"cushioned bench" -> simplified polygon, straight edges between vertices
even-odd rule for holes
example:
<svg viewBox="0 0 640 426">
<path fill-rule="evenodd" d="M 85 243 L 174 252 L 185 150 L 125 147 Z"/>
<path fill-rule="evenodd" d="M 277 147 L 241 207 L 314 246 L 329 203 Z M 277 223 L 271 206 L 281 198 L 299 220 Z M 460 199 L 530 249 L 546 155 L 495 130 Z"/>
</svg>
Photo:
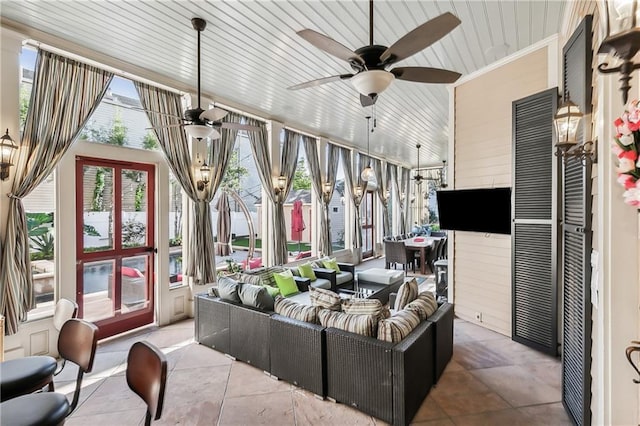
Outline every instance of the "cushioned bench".
<svg viewBox="0 0 640 426">
<path fill-rule="evenodd" d="M 361 271 L 357 273 L 358 285 L 361 286 L 364 284 L 371 284 L 390 285 L 403 282 L 405 276 L 404 271 L 398 271 L 379 268 L 372 268 L 365 271 Z"/>
</svg>

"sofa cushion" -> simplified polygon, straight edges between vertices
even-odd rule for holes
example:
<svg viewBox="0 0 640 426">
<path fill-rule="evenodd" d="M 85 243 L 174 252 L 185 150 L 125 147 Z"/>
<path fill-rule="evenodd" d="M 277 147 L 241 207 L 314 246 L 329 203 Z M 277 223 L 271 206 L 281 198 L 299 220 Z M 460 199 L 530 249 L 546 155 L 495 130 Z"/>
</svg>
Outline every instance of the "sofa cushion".
<svg viewBox="0 0 640 426">
<path fill-rule="evenodd" d="M 350 272 L 344 272 L 340 271 L 342 272 L 337 272 L 336 277 L 336 284 L 339 286 L 346 283 L 353 281 L 353 274 Z"/>
<path fill-rule="evenodd" d="M 342 312 L 352 315 L 356 314 L 365 315 L 375 315 L 379 320 L 390 317 L 390 313 L 388 308 L 382 305 L 381 301 L 377 299 L 370 299 L 355 298 L 351 299 L 346 299 L 342 301 Z"/>
<path fill-rule="evenodd" d="M 245 283 L 255 285 L 263 285 L 262 281 L 262 277 L 259 275 L 248 274 L 244 273 L 240 273 L 238 276 L 238 281 L 242 283 Z"/>
<path fill-rule="evenodd" d="M 320 308 L 313 306 L 303 305 L 296 302 L 280 296 L 276 296 L 274 307 L 274 311 L 279 314 L 290 318 L 311 323 L 318 324 L 318 312 Z"/>
<path fill-rule="evenodd" d="M 379 321 L 378 326 L 377 338 L 380 340 L 395 343 L 399 342 L 420 324 L 421 320 L 417 313 L 411 310 L 401 310 L 389 318 Z"/>
<path fill-rule="evenodd" d="M 261 286 L 266 289 L 267 293 L 273 298 L 276 298 L 274 297 L 281 294 L 281 293 L 278 287 L 265 286 Z"/>
<path fill-rule="evenodd" d="M 374 315 L 351 315 L 341 312 L 324 309 L 321 309 L 318 315 L 321 325 L 325 327 L 332 327 L 358 334 L 366 336 L 373 337 L 376 335 L 377 323 L 377 317 Z"/>
<path fill-rule="evenodd" d="M 280 273 L 274 273 L 276 284 L 279 289 L 282 296 L 287 296 L 298 292 L 298 289 L 292 274 L 290 270 L 286 270 Z"/>
<path fill-rule="evenodd" d="M 418 293 L 418 286 L 417 282 L 414 277 L 413 279 L 409 281 L 402 284 L 399 289 L 396 298 L 394 309 L 398 311 L 402 310 L 408 303 L 412 301 L 417 297 Z"/>
<path fill-rule="evenodd" d="M 436 311 L 438 307 L 437 302 L 434 296 L 431 292 L 423 292 L 418 295 L 416 299 L 408 303 L 404 308 L 404 310 L 411 310 L 417 313 L 421 320 L 425 320 Z"/>
<path fill-rule="evenodd" d="M 308 262 L 298 266 L 298 269 L 301 277 L 310 279 L 313 283 L 317 278 L 313 270 L 312 264 Z"/>
<path fill-rule="evenodd" d="M 264 286 L 258 286 L 244 283 L 246 284 L 241 285 L 238 291 L 238 294 L 243 305 L 251 306 L 257 308 L 265 310 L 273 311 L 274 307 L 274 298 L 269 294 Z"/>
<path fill-rule="evenodd" d="M 341 311 L 341 299 L 338 294 L 326 289 L 318 288 L 312 286 L 309 288 L 310 294 L 310 300 L 312 305 L 331 310 L 337 311 Z"/>
<path fill-rule="evenodd" d="M 335 258 L 329 258 L 331 259 L 326 259 L 322 261 L 323 267 L 329 269 L 335 270 L 338 273 L 342 272 L 341 271 Z"/>
<path fill-rule="evenodd" d="M 317 278 L 315 281 L 311 282 L 310 286 L 316 288 L 318 288 L 330 290 L 332 286 L 330 280 L 322 278 Z"/>
<path fill-rule="evenodd" d="M 266 267 L 254 269 L 250 271 L 245 271 L 244 275 L 251 275 L 258 276 L 262 279 L 261 285 L 268 285 L 274 287 L 276 286 L 275 279 L 273 275 L 275 273 L 281 273 L 285 269 L 281 266 L 273 266 L 271 267 Z"/>
<path fill-rule="evenodd" d="M 228 277 L 220 277 L 218 280 L 217 290 L 220 298 L 224 300 L 239 303 L 241 303 L 241 300 L 238 294 L 239 286 L 240 286 L 238 282 Z"/>
</svg>

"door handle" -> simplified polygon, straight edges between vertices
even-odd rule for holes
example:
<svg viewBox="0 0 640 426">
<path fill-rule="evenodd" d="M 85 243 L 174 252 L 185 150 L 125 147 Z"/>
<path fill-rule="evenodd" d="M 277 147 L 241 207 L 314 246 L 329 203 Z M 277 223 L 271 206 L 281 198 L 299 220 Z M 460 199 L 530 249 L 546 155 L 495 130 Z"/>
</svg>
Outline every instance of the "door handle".
<svg viewBox="0 0 640 426">
<path fill-rule="evenodd" d="M 152 252 L 157 254 L 157 248 L 153 247 L 146 247 L 144 251 L 147 252 Z"/>
<path fill-rule="evenodd" d="M 640 341 L 632 341 L 632 343 L 636 346 L 631 346 L 627 347 L 625 351 L 626 357 L 628 361 L 631 365 L 638 375 L 639 379 L 640 377 L 640 372 L 639 368 L 635 365 L 631 358 L 632 353 L 635 352 L 640 352 Z M 638 379 L 633 379 L 633 383 L 640 384 L 640 380 Z"/>
</svg>

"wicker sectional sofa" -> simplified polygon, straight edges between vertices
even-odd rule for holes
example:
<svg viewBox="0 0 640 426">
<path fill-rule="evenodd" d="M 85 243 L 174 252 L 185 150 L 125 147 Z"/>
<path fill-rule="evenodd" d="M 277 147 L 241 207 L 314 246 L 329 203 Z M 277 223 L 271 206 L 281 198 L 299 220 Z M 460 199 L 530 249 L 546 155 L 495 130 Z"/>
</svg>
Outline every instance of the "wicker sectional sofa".
<svg viewBox="0 0 640 426">
<path fill-rule="evenodd" d="M 308 390 L 322 397 L 328 397 L 395 425 L 406 425 L 410 422 L 451 357 L 453 345 L 453 306 L 447 303 L 440 306 L 436 312 L 398 343 L 391 343 L 333 328 L 304 322 L 254 308 L 222 300 L 216 297 L 201 294 L 196 296 L 195 337 L 198 342 L 262 369 L 274 376 Z"/>
</svg>

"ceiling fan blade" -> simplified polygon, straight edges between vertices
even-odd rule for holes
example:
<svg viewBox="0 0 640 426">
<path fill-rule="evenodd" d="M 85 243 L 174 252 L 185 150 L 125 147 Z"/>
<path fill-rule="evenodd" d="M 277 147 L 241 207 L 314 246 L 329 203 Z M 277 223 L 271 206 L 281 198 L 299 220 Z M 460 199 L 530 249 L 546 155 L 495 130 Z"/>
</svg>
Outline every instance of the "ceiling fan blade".
<svg viewBox="0 0 640 426">
<path fill-rule="evenodd" d="M 208 120 L 215 122 L 222 120 L 228 113 L 228 111 L 215 107 L 214 107 L 205 111 L 200 114 L 199 118 L 203 120 L 205 119 Z"/>
<path fill-rule="evenodd" d="M 181 117 L 176 115 L 162 112 L 152 110 L 148 110 L 143 108 L 135 107 L 128 107 L 126 108 L 135 110 L 142 111 L 149 113 L 157 114 L 172 117 L 177 118 L 181 120 L 183 120 L 185 119 Z"/>
<path fill-rule="evenodd" d="M 461 23 L 460 19 L 449 12 L 443 14 L 422 24 L 398 40 L 381 55 L 380 60 L 389 64 L 394 63 L 407 58 L 431 45 L 446 35 Z"/>
<path fill-rule="evenodd" d="M 259 127 L 242 124 L 241 123 L 223 122 L 220 127 L 222 128 L 229 129 L 237 130 L 254 131 L 258 131 L 262 130 Z"/>
<path fill-rule="evenodd" d="M 306 82 L 291 86 L 286 89 L 291 90 L 297 90 L 312 87 L 318 86 L 323 84 L 335 81 L 347 79 L 353 77 L 353 74 L 343 74 L 341 75 L 336 75 L 322 78 Z"/>
<path fill-rule="evenodd" d="M 360 100 L 362 107 L 366 107 L 374 105 L 377 100 L 378 95 L 374 95 L 373 97 L 361 94 L 360 95 Z"/>
<path fill-rule="evenodd" d="M 443 84 L 452 83 L 456 81 L 460 78 L 461 74 L 453 71 L 441 69 L 425 67 L 399 67 L 391 70 L 390 72 L 395 75 L 396 78 L 402 80 L 425 83 Z"/>
<path fill-rule="evenodd" d="M 183 124 L 172 124 L 174 125 L 159 126 L 155 127 L 150 127 L 144 129 L 146 130 L 161 129 L 165 128 L 182 127 L 185 125 Z"/>
<path fill-rule="evenodd" d="M 331 38 L 327 36 L 310 29 L 305 29 L 297 32 L 298 35 L 316 47 L 332 55 L 348 62 L 354 61 L 364 66 L 364 61 L 361 56 L 345 46 Z"/>
</svg>

